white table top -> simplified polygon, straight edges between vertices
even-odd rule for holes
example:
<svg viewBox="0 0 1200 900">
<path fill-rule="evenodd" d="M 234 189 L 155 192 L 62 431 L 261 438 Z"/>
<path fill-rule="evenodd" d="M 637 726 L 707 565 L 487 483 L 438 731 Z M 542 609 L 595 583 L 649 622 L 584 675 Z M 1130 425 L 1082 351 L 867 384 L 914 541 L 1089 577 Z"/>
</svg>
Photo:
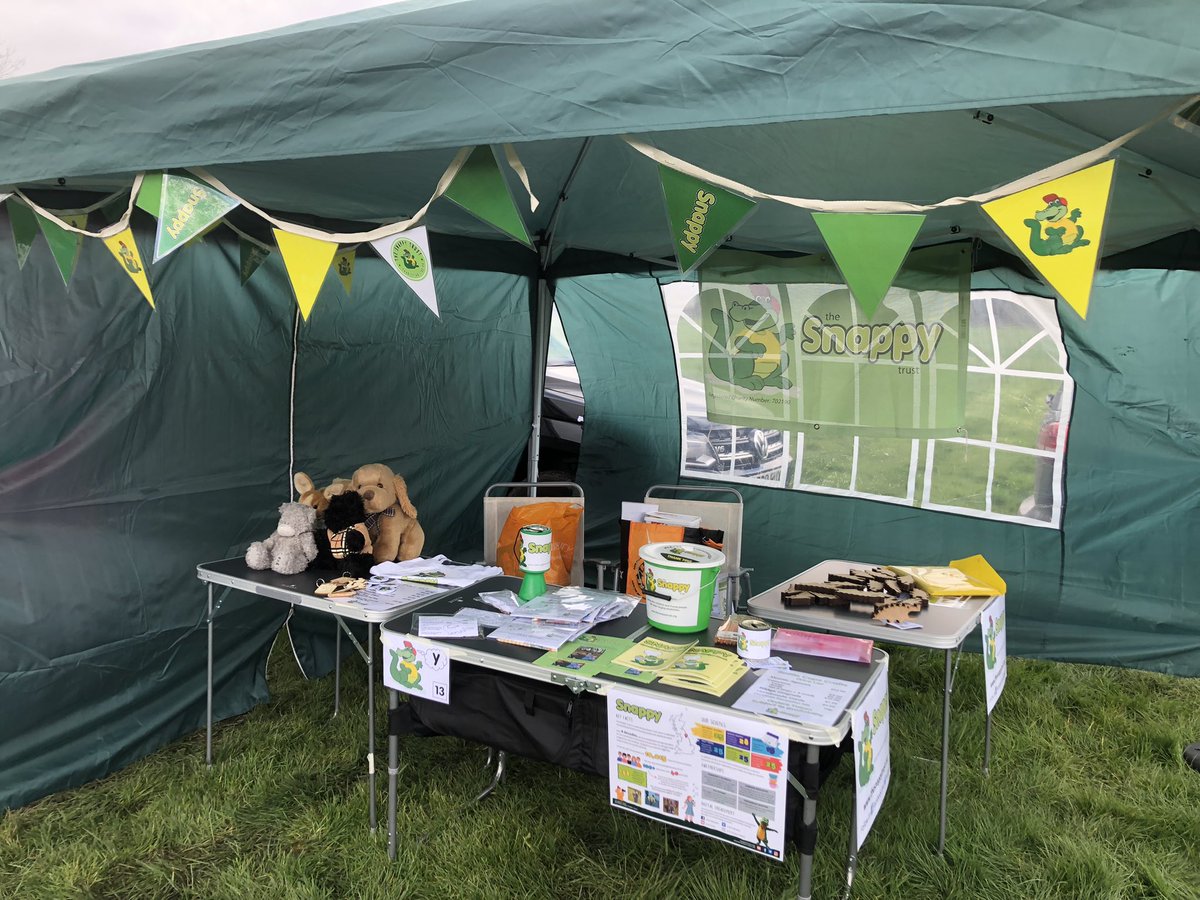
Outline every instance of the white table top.
<svg viewBox="0 0 1200 900">
<path fill-rule="evenodd" d="M 423 605 L 451 590 L 430 591 L 423 586 L 414 585 L 413 596 L 409 601 L 398 597 L 395 607 L 384 609 L 368 609 L 353 603 L 351 599 L 333 599 L 314 594 L 318 578 L 334 577 L 335 573 L 307 570 L 296 575 L 285 576 L 269 571 L 251 571 L 240 557 L 197 565 L 197 576 L 201 581 L 217 584 L 347 619 L 379 624 L 383 623 Z"/>
<path fill-rule="evenodd" d="M 961 645 L 978 625 L 982 611 L 993 601 L 993 597 L 969 599 L 961 608 L 950 608 L 933 603 L 913 620 L 923 625 L 920 629 L 901 630 L 884 624 L 869 617 L 827 607 L 788 608 L 781 603 L 781 593 L 797 581 L 823 581 L 831 575 L 848 573 L 851 568 L 870 568 L 879 564 L 837 560 L 826 560 L 749 599 L 750 612 L 763 618 L 792 625 L 902 645 L 934 649 L 953 649 Z"/>
</svg>

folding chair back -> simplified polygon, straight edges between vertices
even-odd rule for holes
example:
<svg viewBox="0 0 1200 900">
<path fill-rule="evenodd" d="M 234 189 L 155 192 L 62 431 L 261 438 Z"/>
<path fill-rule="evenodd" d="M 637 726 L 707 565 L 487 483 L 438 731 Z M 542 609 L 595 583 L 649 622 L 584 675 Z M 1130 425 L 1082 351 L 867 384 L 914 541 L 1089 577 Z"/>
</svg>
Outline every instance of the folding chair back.
<svg viewBox="0 0 1200 900">
<path fill-rule="evenodd" d="M 727 560 L 719 575 L 727 581 L 726 609 L 719 609 L 714 603 L 713 616 L 723 618 L 741 606 L 743 581 L 748 581 L 749 570 L 741 568 L 741 556 L 743 513 L 743 501 L 740 492 L 732 488 L 703 487 L 659 484 L 651 486 L 645 493 L 644 502 L 657 504 L 660 511 L 700 516 L 703 528 L 719 529 L 724 532 L 723 551 Z M 709 494 L 713 500 L 682 499 L 677 494 Z"/>
<path fill-rule="evenodd" d="M 493 484 L 485 492 L 483 499 L 484 531 L 484 561 L 491 566 L 495 564 L 497 542 L 511 511 L 516 508 L 537 503 L 552 503 L 575 504 L 583 508 L 585 500 L 583 490 L 578 484 L 571 482 L 514 482 Z M 576 539 L 576 545 L 570 575 L 570 584 L 584 585 L 584 516 L 581 510 Z M 528 493 L 536 489 L 540 491 L 549 489 L 570 491 L 570 496 L 532 496 Z M 524 495 L 513 496 L 509 493 L 514 487 L 528 492 Z"/>
</svg>

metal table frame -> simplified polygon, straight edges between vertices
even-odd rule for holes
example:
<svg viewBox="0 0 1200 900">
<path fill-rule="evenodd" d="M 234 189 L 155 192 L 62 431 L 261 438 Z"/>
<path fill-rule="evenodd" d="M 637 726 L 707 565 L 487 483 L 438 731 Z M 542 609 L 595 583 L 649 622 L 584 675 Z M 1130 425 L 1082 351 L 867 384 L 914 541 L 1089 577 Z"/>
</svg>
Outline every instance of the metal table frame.
<svg viewBox="0 0 1200 900">
<path fill-rule="evenodd" d="M 485 640 L 436 640 L 421 638 L 444 649 L 451 662 L 466 663 L 538 681 L 563 685 L 575 693 L 589 692 L 606 697 L 612 687 L 636 687 L 718 715 L 732 711 L 729 704 L 747 688 L 755 676 L 749 673 L 720 699 L 681 688 L 642 684 L 600 675 L 581 678 L 532 664 L 544 652 Z M 800 781 L 789 775 L 788 782 L 802 797 L 801 820 L 807 832 L 816 821 L 820 746 L 836 746 L 850 733 L 851 710 L 887 671 L 887 654 L 876 648 L 872 661 L 873 669 L 834 726 L 795 722 L 733 709 L 735 715 L 761 721 L 785 733 L 789 740 L 805 745 L 805 759 Z M 390 728 L 388 739 L 388 856 L 392 860 L 396 859 L 397 845 L 396 807 L 399 766 L 399 737 Z M 665 639 L 679 636 L 657 631 L 644 624 L 644 607 L 627 619 L 599 626 L 594 633 L 638 639 L 647 634 Z M 489 582 L 433 600 L 423 613 L 451 613 L 481 589 L 497 589 Z M 809 848 L 801 844 L 798 900 L 811 899 L 814 840 Z M 851 818 L 844 896 L 848 897 L 857 866 L 856 822 Z M 504 775 L 507 753 L 498 752 L 496 769 L 487 787 L 474 800 L 482 800 L 499 784 Z M 833 662 L 790 654 L 779 654 L 788 657 L 796 671 Z M 410 635 L 411 619 L 398 618 L 387 625 L 387 631 Z M 389 713 L 398 708 L 399 691 L 387 688 Z M 612 630 L 623 622 L 628 626 L 623 634 Z M 709 628 L 709 644 L 718 622 Z M 705 643 L 702 633 L 691 636 Z"/>
<path fill-rule="evenodd" d="M 791 609 L 783 606 L 779 595 L 795 581 L 821 581 L 833 574 L 848 572 L 850 568 L 869 568 L 879 564 L 837 560 L 826 560 L 751 598 L 748 606 L 752 613 L 773 620 L 812 629 L 861 637 L 898 645 L 945 651 L 940 788 L 938 855 L 944 852 L 947 830 L 948 775 L 951 696 L 964 643 L 979 625 L 982 613 L 994 598 L 971 599 L 962 608 L 950 609 L 933 604 L 919 616 L 923 629 L 902 630 L 889 627 L 868 618 L 821 607 Z M 985 701 L 985 740 L 983 769 L 984 775 L 989 774 L 992 718 Z"/>
<path fill-rule="evenodd" d="M 375 654 L 379 625 L 437 598 L 425 597 L 403 607 L 383 612 L 365 610 L 350 603 L 318 596 L 313 593 L 318 578 L 330 573 L 305 572 L 292 576 L 282 576 L 275 573 L 250 570 L 240 557 L 197 565 L 197 577 L 207 585 L 206 765 L 212 766 L 214 631 L 214 619 L 225 598 L 214 600 L 214 586 L 218 585 L 290 604 L 289 619 L 295 608 L 304 608 L 331 615 L 335 622 L 336 648 L 334 716 L 338 714 L 340 703 L 341 633 L 345 633 L 367 665 L 368 693 L 368 748 L 367 757 L 369 804 L 369 825 L 371 833 L 377 832 L 377 804 L 375 750 L 376 725 L 375 720 Z M 351 632 L 346 620 L 363 621 L 367 626 L 367 640 L 365 648 Z"/>
</svg>

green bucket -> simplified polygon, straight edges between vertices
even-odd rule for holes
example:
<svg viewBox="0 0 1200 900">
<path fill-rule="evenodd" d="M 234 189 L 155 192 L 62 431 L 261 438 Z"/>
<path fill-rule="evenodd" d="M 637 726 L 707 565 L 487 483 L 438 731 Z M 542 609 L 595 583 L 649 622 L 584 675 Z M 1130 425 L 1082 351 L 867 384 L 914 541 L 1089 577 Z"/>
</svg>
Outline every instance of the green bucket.
<svg viewBox="0 0 1200 900">
<path fill-rule="evenodd" d="M 646 598 L 647 618 L 650 625 L 661 630 L 680 633 L 698 632 L 707 629 L 711 617 L 714 593 L 719 573 L 727 558 L 722 552 L 699 544 L 683 543 L 654 543 L 641 546 L 638 582 Z"/>
</svg>

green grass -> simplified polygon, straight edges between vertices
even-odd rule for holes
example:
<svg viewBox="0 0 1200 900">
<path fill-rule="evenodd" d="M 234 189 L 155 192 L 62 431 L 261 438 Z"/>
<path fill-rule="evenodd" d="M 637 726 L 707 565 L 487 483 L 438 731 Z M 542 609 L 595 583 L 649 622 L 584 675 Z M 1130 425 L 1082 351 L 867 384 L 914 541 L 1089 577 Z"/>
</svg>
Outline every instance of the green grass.
<svg viewBox="0 0 1200 900">
<path fill-rule="evenodd" d="M 779 865 L 706 839 L 609 809 L 605 781 L 517 758 L 504 787 L 480 805 L 462 807 L 485 780 L 482 749 L 450 738 L 408 739 L 403 744 L 400 857 L 389 865 L 383 835 L 373 838 L 366 827 L 364 671 L 358 659 L 346 669 L 342 715 L 331 721 L 332 678 L 305 683 L 278 647 L 270 669 L 273 700 L 216 730 L 217 765 L 209 772 L 203 764 L 204 735 L 199 732 L 100 782 L 50 797 L 0 818 L 0 890 L 5 898 L 113 897 L 298 898 L 770 898 L 795 896 L 797 856 Z M 942 660 L 935 653 L 893 652 L 893 780 L 882 815 L 863 851 L 853 895 L 864 900 L 940 898 L 1200 898 L 1200 775 L 1181 763 L 1181 747 L 1200 738 L 1200 684 L 1142 672 L 1014 660 L 994 727 L 992 775 L 982 775 L 983 714 L 979 656 L 964 654 L 954 696 L 947 855 L 936 856 Z M 834 897 L 839 889 L 852 787 L 848 761 L 844 761 L 821 793 L 815 896 Z"/>
</svg>

